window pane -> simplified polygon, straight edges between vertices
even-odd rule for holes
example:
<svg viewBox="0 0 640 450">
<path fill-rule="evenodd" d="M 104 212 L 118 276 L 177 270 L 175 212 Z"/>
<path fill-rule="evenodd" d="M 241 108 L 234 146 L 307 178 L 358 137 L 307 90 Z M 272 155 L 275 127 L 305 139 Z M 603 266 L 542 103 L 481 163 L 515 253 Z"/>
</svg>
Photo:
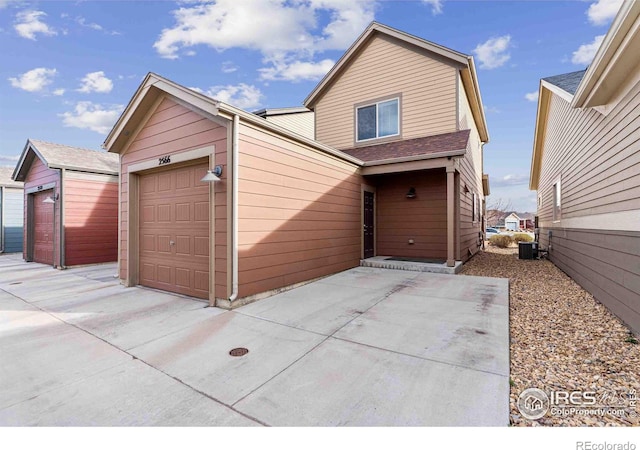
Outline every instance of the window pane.
<svg viewBox="0 0 640 450">
<path fill-rule="evenodd" d="M 368 139 L 376 138 L 376 105 L 371 106 L 363 107 L 357 109 L 357 127 L 358 125 L 357 134 L 357 141 Z"/>
<path fill-rule="evenodd" d="M 396 135 L 399 133 L 398 126 L 398 99 L 384 102 L 378 104 L 378 137 Z"/>
</svg>

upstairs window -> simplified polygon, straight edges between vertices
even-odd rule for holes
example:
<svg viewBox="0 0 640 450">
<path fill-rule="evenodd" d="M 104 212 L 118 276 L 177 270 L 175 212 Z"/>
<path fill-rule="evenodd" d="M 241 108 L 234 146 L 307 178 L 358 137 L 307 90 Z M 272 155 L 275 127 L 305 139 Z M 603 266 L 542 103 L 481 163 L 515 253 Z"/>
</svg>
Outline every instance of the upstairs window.
<svg viewBox="0 0 640 450">
<path fill-rule="evenodd" d="M 357 125 L 356 138 L 358 142 L 379 138 L 399 135 L 399 98 L 383 101 L 359 107 L 356 108 L 356 121 Z"/>
</svg>

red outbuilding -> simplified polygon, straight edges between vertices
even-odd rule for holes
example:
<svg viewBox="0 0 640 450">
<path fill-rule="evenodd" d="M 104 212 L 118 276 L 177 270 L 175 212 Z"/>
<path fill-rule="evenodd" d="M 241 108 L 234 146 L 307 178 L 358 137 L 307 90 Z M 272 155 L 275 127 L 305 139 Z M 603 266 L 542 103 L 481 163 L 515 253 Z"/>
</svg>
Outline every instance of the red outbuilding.
<svg viewBox="0 0 640 450">
<path fill-rule="evenodd" d="M 116 261 L 118 249 L 118 176 L 119 160 L 117 155 L 34 140 L 28 140 L 13 174 L 13 180 L 24 182 L 24 236 L 23 255 L 25 260 L 48 264 L 58 268 L 77 265 Z"/>
</svg>

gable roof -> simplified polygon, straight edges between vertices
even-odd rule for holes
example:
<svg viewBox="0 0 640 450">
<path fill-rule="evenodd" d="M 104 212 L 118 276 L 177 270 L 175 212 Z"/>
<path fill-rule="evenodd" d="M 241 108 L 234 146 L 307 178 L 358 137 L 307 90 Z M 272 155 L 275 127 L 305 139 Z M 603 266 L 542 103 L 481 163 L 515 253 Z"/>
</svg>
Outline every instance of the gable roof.
<svg viewBox="0 0 640 450">
<path fill-rule="evenodd" d="M 546 78 L 540 80 L 539 94 L 532 157 L 529 188 L 534 191 L 538 189 L 543 153 L 543 146 L 546 130 L 550 100 L 553 92 L 571 103 L 571 108 L 594 108 L 605 114 L 613 107 L 630 87 L 640 79 L 640 52 L 636 49 L 640 48 L 640 2 L 626 0 L 621 7 L 589 67 L 585 70 Z"/>
<path fill-rule="evenodd" d="M 419 159 L 453 156 L 460 156 L 465 154 L 470 133 L 470 129 L 461 131 L 425 137 L 413 139 L 405 140 L 348 149 L 342 151 L 364 161 L 366 166 L 372 163 L 392 162 L 388 160 L 395 160 L 399 159 L 406 160 L 415 157 L 423 157 Z"/>
<path fill-rule="evenodd" d="M 461 79 L 467 93 L 473 116 L 479 131 L 480 137 L 483 142 L 488 142 L 489 138 L 485 115 L 479 88 L 473 57 L 459 52 L 376 22 L 372 22 L 360 36 L 343 55 L 306 98 L 303 103 L 306 108 L 313 109 L 326 90 L 336 81 L 356 57 L 359 50 L 365 46 L 378 33 L 393 37 L 399 40 L 436 54 L 453 62 L 461 67 Z"/>
<path fill-rule="evenodd" d="M 119 153 L 123 149 L 131 134 L 140 126 L 144 124 L 145 117 L 152 106 L 162 96 L 167 96 L 206 117 L 223 119 L 230 122 L 234 116 L 238 116 L 241 121 L 254 125 L 266 130 L 299 142 L 348 162 L 361 165 L 362 161 L 331 147 L 288 130 L 261 117 L 212 98 L 176 83 L 159 75 L 149 72 L 135 93 L 127 106 L 104 141 L 103 147 L 110 152 Z"/>
<path fill-rule="evenodd" d="M 12 176 L 14 169 L 9 167 L 0 167 L 0 186 L 9 187 L 22 188 L 24 183 L 12 180 Z"/>
<path fill-rule="evenodd" d="M 559 88 L 572 95 L 574 95 L 586 71 L 586 69 L 582 70 L 548 77 L 541 79 Z"/>
<path fill-rule="evenodd" d="M 36 157 L 40 158 L 45 165 L 51 169 L 68 169 L 96 173 L 116 175 L 119 173 L 119 156 L 104 152 L 74 147 L 37 140 L 28 139 L 13 174 L 13 179 L 17 181 L 24 181 L 34 159 Z"/>
</svg>

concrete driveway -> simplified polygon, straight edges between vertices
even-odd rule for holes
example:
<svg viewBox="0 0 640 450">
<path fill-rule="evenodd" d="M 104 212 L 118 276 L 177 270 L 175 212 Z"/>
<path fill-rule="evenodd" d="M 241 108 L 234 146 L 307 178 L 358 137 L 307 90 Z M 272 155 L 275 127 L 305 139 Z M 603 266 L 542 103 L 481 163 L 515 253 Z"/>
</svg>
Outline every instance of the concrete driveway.
<svg viewBox="0 0 640 450">
<path fill-rule="evenodd" d="M 18 255 L 1 255 L 0 264 L 0 425 L 166 425 L 248 426 L 257 425 L 292 426 L 393 426 L 508 425 L 509 401 L 508 280 L 502 279 L 445 275 L 371 268 L 355 268 L 229 312 L 187 298 L 142 288 L 123 288 L 114 277 L 115 263 L 60 271 L 35 263 L 25 264 Z M 250 353 L 239 357 L 229 356 L 230 349 L 245 347 Z"/>
</svg>

